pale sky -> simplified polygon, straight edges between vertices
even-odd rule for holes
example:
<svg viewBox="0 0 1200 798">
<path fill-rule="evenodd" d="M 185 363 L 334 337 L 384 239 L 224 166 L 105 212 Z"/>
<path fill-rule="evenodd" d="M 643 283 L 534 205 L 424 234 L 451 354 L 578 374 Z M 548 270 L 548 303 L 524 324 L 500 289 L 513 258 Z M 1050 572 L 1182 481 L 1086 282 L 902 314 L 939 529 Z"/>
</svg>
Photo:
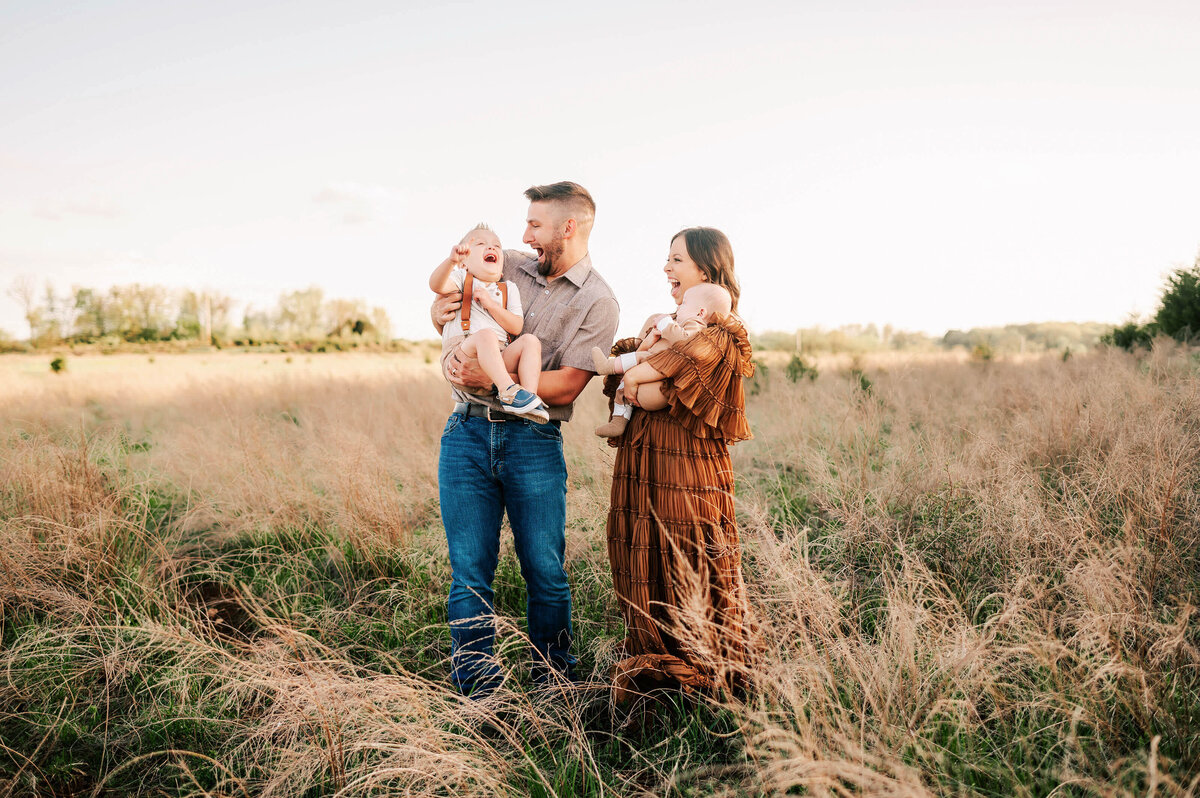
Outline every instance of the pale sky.
<svg viewBox="0 0 1200 798">
<path fill-rule="evenodd" d="M 1113 321 L 1153 310 L 1165 273 L 1195 261 L 1200 236 L 1200 2 L 1130 1 L 665 3 L 129 2 L 30 2 L 0 2 L 0 289 L 22 273 L 48 279 L 59 289 L 133 282 L 216 289 L 266 309 L 283 292 L 319 284 L 329 296 L 360 297 L 388 309 L 396 336 L 430 338 L 428 274 L 469 226 L 488 220 L 507 246 L 521 248 L 527 186 L 570 178 L 588 187 L 599 205 L 590 254 L 622 303 L 622 334 L 671 304 L 662 268 L 671 235 L 685 225 L 713 225 L 731 237 L 743 290 L 742 313 L 753 331 L 872 322 L 925 331 L 1048 320 Z M 27 336 L 17 304 L 0 292 L 0 329 Z"/>
</svg>

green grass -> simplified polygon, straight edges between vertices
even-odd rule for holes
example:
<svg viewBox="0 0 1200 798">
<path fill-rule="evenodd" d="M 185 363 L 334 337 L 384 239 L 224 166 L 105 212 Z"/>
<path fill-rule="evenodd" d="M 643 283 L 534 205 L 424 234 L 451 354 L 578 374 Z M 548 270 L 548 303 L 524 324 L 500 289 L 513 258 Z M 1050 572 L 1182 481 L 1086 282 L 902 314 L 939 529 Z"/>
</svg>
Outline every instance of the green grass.
<svg viewBox="0 0 1200 798">
<path fill-rule="evenodd" d="M 503 546 L 495 583 L 505 704 L 477 712 L 448 694 L 448 562 L 434 504 L 417 497 L 405 542 L 392 546 L 315 519 L 235 534 L 188 524 L 191 501 L 144 472 L 155 436 L 124 427 L 73 445 L 68 437 L 30 473 L 57 468 L 74 493 L 35 512 L 36 483 L 0 485 L 0 709 L 0 783 L 18 794 L 134 793 L 176 795 L 258 793 L 269 784 L 282 795 L 496 792 L 518 795 L 750 795 L 819 793 L 814 768 L 850 763 L 880 775 L 898 794 L 1035 795 L 1145 794 L 1150 788 L 1149 754 L 1173 780 L 1159 794 L 1194 795 L 1200 768 L 1200 622 L 1200 549 L 1192 516 L 1200 486 L 1189 476 L 1169 507 L 1138 486 L 1146 464 L 1134 461 L 1123 476 L 1103 471 L 1105 448 L 1074 430 L 989 470 L 943 476 L 925 451 L 903 466 L 903 455 L 938 434 L 966 447 L 962 423 L 905 417 L 897 387 L 875 372 L 869 394 L 857 377 L 826 389 L 827 378 L 765 388 L 761 401 L 827 401 L 792 446 L 750 448 L 737 472 L 746 572 L 774 660 L 740 702 L 664 693 L 630 706 L 613 706 L 605 687 L 607 669 L 623 631 L 612 592 L 600 517 L 571 519 L 575 649 L 590 685 L 567 702 L 544 699 L 528 682 L 524 584 L 509 543 Z M 572 490 L 592 491 L 600 479 L 583 458 L 572 464 Z M 1019 540 L 1008 534 L 1031 505 L 1045 528 Z M 867 794 L 864 783 L 842 774 L 839 790 Z M 12 446 L 51 446 L 14 432 Z M 1022 446 L 1015 426 L 1005 429 L 1004 447 Z M 1196 417 L 1179 409 L 1180 429 L 1195 429 Z M 277 423 L 293 426 L 307 411 L 299 407 Z M 1056 431 L 1029 423 L 1031 440 Z"/>
<path fill-rule="evenodd" d="M 314 527 L 244 535 L 210 544 L 197 532 L 171 540 L 164 532 L 182 509 L 158 492 L 127 497 L 141 528 L 126 528 L 110 542 L 102 574 L 82 562 L 57 571 L 57 584 L 88 609 L 79 615 L 26 603 L 4 607 L 3 647 L 22 654 L 11 660 L 0 720 L 0 774 L 35 792 L 71 793 L 92 787 L 98 776 L 109 778 L 104 787 L 117 793 L 141 789 L 176 794 L 219 788 L 224 774 L 204 757 L 233 766 L 239 761 L 238 741 L 275 700 L 266 692 L 233 690 L 222 659 L 244 656 L 246 647 L 272 637 L 279 626 L 301 634 L 316 646 L 303 645 L 298 656 L 336 656 L 344 668 L 360 674 L 414 674 L 439 682 L 447 681 L 449 565 L 433 555 L 440 526 L 418 530 L 413 546 L 368 548 L 351 546 L 341 535 Z M 649 787 L 658 773 L 647 754 L 679 762 L 683 769 L 745 763 L 728 720 L 706 705 L 686 705 L 672 695 L 639 710 L 645 716 L 642 728 L 610 707 L 601 692 L 583 712 L 596 763 L 584 766 L 575 739 L 522 716 L 514 726 L 528 764 L 512 773 L 514 793 L 587 795 L 622 791 L 644 774 Z M 622 633 L 610 598 L 594 571 L 575 580 L 576 645 L 585 674 L 597 677 L 594 648 Z M 523 630 L 526 593 L 514 555 L 506 550 L 495 580 L 497 612 Z M 511 636 L 502 646 L 504 665 L 518 676 L 515 689 L 522 693 L 526 652 Z M 309 792 L 322 795 L 335 782 L 318 780 Z M 554 774 L 548 789 L 535 774 Z M 143 756 L 143 766 L 118 769 Z M 23 768 L 23 752 L 37 763 Z M 161 753 L 191 751 L 200 757 Z"/>
</svg>

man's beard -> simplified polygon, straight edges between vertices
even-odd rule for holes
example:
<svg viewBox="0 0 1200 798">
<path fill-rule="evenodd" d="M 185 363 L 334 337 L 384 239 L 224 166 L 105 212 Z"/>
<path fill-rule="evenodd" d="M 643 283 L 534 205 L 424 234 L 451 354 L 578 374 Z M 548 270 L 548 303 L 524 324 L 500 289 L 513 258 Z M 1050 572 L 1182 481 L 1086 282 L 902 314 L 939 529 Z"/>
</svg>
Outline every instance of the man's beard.
<svg viewBox="0 0 1200 798">
<path fill-rule="evenodd" d="M 543 249 L 543 259 L 538 263 L 537 270 L 540 276 L 546 277 L 554 271 L 558 261 L 562 258 L 565 249 L 564 240 L 561 233 L 555 233 L 552 239 Z"/>
</svg>

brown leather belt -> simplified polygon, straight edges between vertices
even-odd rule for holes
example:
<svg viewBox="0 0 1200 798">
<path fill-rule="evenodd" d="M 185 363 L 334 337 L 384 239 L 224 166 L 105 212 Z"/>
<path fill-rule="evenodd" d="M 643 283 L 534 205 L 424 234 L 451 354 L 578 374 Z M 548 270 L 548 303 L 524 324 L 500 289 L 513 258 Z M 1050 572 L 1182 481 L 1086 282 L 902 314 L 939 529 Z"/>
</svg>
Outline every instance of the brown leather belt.
<svg viewBox="0 0 1200 798">
<path fill-rule="evenodd" d="M 481 404 L 462 402 L 456 402 L 453 412 L 463 414 L 469 417 L 479 417 L 484 418 L 493 423 L 513 421 L 518 421 L 530 423 L 536 423 L 524 416 L 504 412 Z M 549 423 L 558 426 L 560 422 L 552 419 Z"/>
</svg>

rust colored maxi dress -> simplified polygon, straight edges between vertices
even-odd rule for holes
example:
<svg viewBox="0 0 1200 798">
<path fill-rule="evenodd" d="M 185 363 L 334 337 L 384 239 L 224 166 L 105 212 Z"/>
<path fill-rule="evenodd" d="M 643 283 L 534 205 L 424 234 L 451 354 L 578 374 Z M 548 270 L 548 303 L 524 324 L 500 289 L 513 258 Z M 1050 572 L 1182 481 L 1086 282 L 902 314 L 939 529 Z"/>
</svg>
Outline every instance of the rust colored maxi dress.
<svg viewBox="0 0 1200 798">
<path fill-rule="evenodd" d="M 678 686 L 687 692 L 739 685 L 754 650 L 741 568 L 740 544 L 734 517 L 734 477 L 727 445 L 752 437 L 745 417 L 743 379 L 754 372 L 746 329 L 735 317 L 719 317 L 687 340 L 646 360 L 667 378 L 661 384 L 669 406 L 653 413 L 636 408 L 623 434 L 609 442 L 617 448 L 607 526 L 607 542 L 615 590 L 628 631 L 619 661 L 612 672 L 617 701 L 654 687 Z M 623 339 L 613 346 L 614 355 L 635 349 L 637 339 Z M 604 392 L 611 398 L 621 377 L 607 377 Z"/>
</svg>

